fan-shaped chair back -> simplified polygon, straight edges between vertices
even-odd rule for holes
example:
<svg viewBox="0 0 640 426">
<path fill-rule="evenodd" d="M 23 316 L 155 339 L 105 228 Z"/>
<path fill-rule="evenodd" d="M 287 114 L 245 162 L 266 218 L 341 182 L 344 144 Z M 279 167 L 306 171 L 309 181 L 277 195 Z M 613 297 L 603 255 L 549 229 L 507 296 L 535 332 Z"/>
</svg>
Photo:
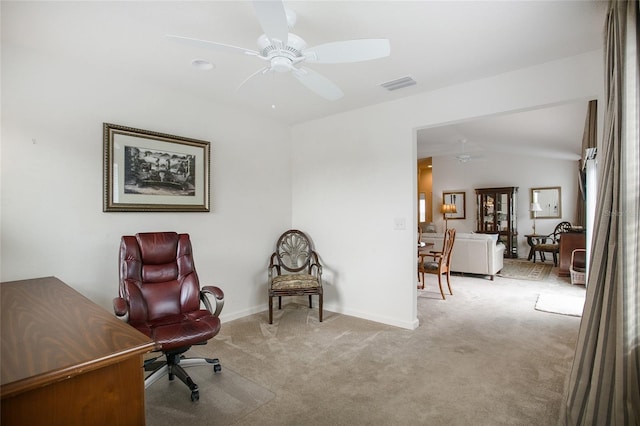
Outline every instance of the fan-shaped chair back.
<svg viewBox="0 0 640 426">
<path fill-rule="evenodd" d="M 289 272 L 299 272 L 309 268 L 311 263 L 311 256 L 312 250 L 310 242 L 307 236 L 302 232 L 298 230 L 289 230 L 281 235 L 277 242 L 276 255 L 280 266 Z"/>
</svg>

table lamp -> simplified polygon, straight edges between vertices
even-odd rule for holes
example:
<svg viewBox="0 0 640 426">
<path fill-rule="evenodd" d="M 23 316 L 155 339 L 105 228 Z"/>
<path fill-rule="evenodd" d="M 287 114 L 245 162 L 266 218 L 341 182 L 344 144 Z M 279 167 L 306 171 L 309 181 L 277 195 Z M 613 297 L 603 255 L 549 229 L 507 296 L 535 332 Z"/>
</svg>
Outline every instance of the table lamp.
<svg viewBox="0 0 640 426">
<path fill-rule="evenodd" d="M 457 209 L 455 204 L 442 204 L 441 208 L 441 212 L 442 212 L 445 219 L 445 230 L 448 229 L 448 218 L 447 214 L 452 213 L 457 213 Z"/>
<path fill-rule="evenodd" d="M 542 209 L 539 203 L 538 202 L 534 202 L 530 204 L 530 211 L 532 212 L 533 216 L 533 234 L 536 235 L 536 225 L 535 221 L 537 213 L 538 212 L 542 211 Z"/>
</svg>

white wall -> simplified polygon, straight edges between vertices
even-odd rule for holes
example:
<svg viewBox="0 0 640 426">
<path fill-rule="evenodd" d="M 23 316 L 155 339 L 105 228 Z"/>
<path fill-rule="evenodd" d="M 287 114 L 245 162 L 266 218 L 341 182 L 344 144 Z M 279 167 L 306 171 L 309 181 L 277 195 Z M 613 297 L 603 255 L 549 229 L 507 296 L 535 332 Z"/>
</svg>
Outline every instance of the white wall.
<svg viewBox="0 0 640 426">
<path fill-rule="evenodd" d="M 575 222 L 578 190 L 577 161 L 544 158 L 503 153 L 491 153 L 484 156 L 482 160 L 461 163 L 451 156 L 433 157 L 433 184 L 434 210 L 433 215 L 437 230 L 441 233 L 444 228 L 444 219 L 439 211 L 443 191 L 464 191 L 466 195 L 466 219 L 449 220 L 449 227 L 455 228 L 460 232 L 475 232 L 477 209 L 475 194 L 475 188 L 514 186 L 519 187 L 516 207 L 518 235 L 518 257 L 528 257 L 529 249 L 525 235 L 533 233 L 533 221 L 528 210 L 530 203 L 530 191 L 532 187 L 540 187 L 561 186 L 562 217 L 555 219 L 536 219 L 536 232 L 543 235 L 551 233 L 557 224 L 562 221 Z"/>
<path fill-rule="evenodd" d="M 227 293 L 223 319 L 235 318 L 266 309 L 266 267 L 275 240 L 291 223 L 290 131 L 288 127 L 236 110 L 139 81 L 109 70 L 98 69 L 2 44 L 1 271 L 1 281 L 54 275 L 109 310 L 118 290 L 118 252 L 120 236 L 137 232 L 174 230 L 191 234 L 196 264 L 202 284 L 217 284 Z M 211 213 L 102 213 L 103 122 L 107 122 L 203 140 L 211 141 Z"/>
<path fill-rule="evenodd" d="M 417 327 L 415 254 L 416 238 L 416 128 L 579 100 L 602 99 L 602 54 L 598 51 L 402 99 L 301 124 L 293 128 L 293 225 L 310 233 L 327 266 L 326 305 L 328 309 L 408 328 Z M 405 222 L 405 229 L 395 230 L 398 221 Z"/>
<path fill-rule="evenodd" d="M 236 318 L 266 308 L 265 286 L 267 258 L 278 235 L 290 225 L 310 233 L 325 264 L 327 309 L 407 328 L 417 327 L 415 279 L 416 149 L 415 133 L 417 128 L 571 101 L 602 98 L 601 51 L 591 53 L 329 117 L 288 128 L 254 116 L 114 73 L 2 45 L 1 269 L 0 278 L 4 281 L 54 274 L 108 309 L 117 289 L 117 254 L 120 235 L 134 232 L 171 229 L 192 234 L 197 265 L 202 282 L 220 284 L 228 294 L 223 319 Z M 212 213 L 102 213 L 102 126 L 106 122 L 212 141 Z"/>
</svg>

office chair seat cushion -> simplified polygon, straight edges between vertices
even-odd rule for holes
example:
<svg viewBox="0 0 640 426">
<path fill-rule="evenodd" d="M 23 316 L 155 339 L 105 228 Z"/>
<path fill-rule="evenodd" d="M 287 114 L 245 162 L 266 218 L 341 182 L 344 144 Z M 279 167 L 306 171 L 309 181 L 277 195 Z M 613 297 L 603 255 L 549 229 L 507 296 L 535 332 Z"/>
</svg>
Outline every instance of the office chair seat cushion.
<svg viewBox="0 0 640 426">
<path fill-rule="evenodd" d="M 144 323 L 131 323 L 131 325 L 151 338 L 155 341 L 159 349 L 165 351 L 188 346 L 205 342 L 217 335 L 220 329 L 220 321 L 218 317 L 214 317 L 208 310 L 198 310 L 187 313 L 168 316 L 157 321 L 152 321 Z"/>
<path fill-rule="evenodd" d="M 317 277 L 312 275 L 306 274 L 289 274 L 285 275 L 280 275 L 273 278 L 272 283 L 272 289 L 306 288 L 310 288 L 319 287 L 319 282 Z"/>
</svg>

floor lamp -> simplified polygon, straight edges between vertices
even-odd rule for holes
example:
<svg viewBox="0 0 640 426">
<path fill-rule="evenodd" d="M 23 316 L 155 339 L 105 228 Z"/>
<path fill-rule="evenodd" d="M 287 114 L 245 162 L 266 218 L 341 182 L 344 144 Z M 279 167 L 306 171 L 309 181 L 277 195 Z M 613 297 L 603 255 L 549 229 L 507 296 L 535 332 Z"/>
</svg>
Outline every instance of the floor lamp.
<svg viewBox="0 0 640 426">
<path fill-rule="evenodd" d="M 536 224 L 535 219 L 536 221 L 537 212 L 543 211 L 539 203 L 535 202 L 530 204 L 530 211 L 532 212 L 533 216 L 533 235 L 536 235 Z"/>
<path fill-rule="evenodd" d="M 443 214 L 445 221 L 445 232 L 448 228 L 448 218 L 447 214 L 453 213 L 451 214 L 453 214 L 457 213 L 457 209 L 455 204 L 442 204 L 441 211 Z"/>
</svg>

